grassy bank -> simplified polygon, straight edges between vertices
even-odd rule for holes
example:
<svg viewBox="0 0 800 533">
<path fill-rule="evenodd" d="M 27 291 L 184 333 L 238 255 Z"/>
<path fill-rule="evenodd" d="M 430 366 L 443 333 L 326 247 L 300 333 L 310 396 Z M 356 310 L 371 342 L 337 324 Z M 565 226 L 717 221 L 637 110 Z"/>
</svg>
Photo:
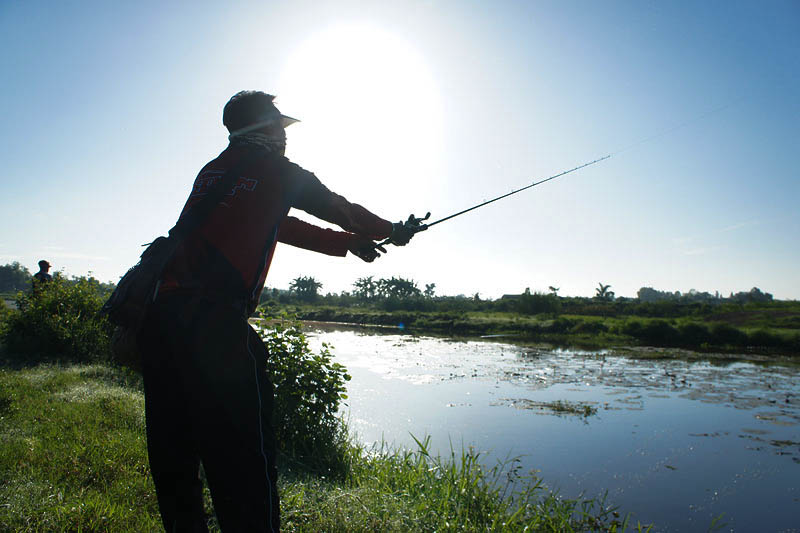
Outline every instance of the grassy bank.
<svg viewBox="0 0 800 533">
<path fill-rule="evenodd" d="M 647 346 L 680 348 L 695 351 L 800 357 L 800 305 L 765 304 L 727 309 L 705 309 L 680 316 L 639 315 L 623 314 L 637 309 L 631 306 L 603 313 L 589 314 L 547 314 L 529 315 L 513 312 L 491 311 L 435 311 L 401 310 L 388 311 L 368 306 L 353 306 L 347 307 L 304 304 L 281 304 L 266 308 L 265 313 L 288 312 L 303 320 L 385 326 L 423 333 L 459 336 L 507 335 L 525 341 L 589 349 Z"/>
<path fill-rule="evenodd" d="M 106 364 L 83 365 L 44 365 L 0 370 L 0 531 L 157 531 L 161 528 L 146 455 L 141 384 L 137 375 Z M 468 450 L 443 459 L 429 456 L 425 440 L 416 451 L 368 450 L 349 444 L 350 470 L 338 480 L 299 469 L 282 467 L 281 487 L 284 530 L 301 532 L 416 531 L 620 531 L 632 528 L 601 502 L 589 500 L 570 501 L 558 498 L 545 489 L 538 479 L 518 476 L 513 463 L 503 469 L 483 470 L 477 454 Z M 293 464 L 289 457 L 282 464 Z"/>
</svg>

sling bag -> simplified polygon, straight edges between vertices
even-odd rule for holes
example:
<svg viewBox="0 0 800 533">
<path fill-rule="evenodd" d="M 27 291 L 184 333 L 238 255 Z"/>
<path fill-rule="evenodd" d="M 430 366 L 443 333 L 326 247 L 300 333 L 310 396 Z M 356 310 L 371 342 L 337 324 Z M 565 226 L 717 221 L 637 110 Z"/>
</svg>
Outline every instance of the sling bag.
<svg viewBox="0 0 800 533">
<path fill-rule="evenodd" d="M 177 249 L 186 237 L 206 220 L 214 208 L 232 188 L 240 173 L 255 159 L 259 150 L 253 149 L 244 156 L 237 165 L 226 171 L 221 180 L 211 188 L 203 199 L 189 209 L 185 216 L 181 217 L 166 237 L 160 236 L 150 243 L 141 255 L 139 261 L 127 271 L 100 310 L 101 315 L 117 326 L 111 338 L 112 358 L 117 363 L 139 370 L 141 366 L 141 358 L 136 342 L 136 338 L 141 328 L 150 305 L 154 302 L 157 297 L 163 271 Z"/>
</svg>

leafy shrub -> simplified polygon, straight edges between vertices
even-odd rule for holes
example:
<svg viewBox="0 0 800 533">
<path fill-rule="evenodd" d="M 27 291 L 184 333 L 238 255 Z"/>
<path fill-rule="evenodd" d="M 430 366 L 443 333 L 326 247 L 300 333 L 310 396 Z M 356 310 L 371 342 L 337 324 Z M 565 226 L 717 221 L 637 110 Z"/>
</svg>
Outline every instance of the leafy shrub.
<svg viewBox="0 0 800 533">
<path fill-rule="evenodd" d="M 800 353 L 800 334 L 795 334 L 790 338 L 786 340 L 785 345 L 793 350 L 795 354 Z"/>
<path fill-rule="evenodd" d="M 667 322 L 663 320 L 654 320 L 644 323 L 637 321 L 626 322 L 622 328 L 622 332 L 627 335 L 631 336 L 644 343 L 657 346 L 672 346 L 677 345 L 679 338 L 679 333 L 677 329 Z"/>
<path fill-rule="evenodd" d="M 4 299 L 0 298 L 0 327 L 5 321 L 8 316 L 12 313 L 12 309 L 8 307 Z"/>
<path fill-rule="evenodd" d="M 669 345 L 674 344 L 678 337 L 678 333 L 677 329 L 667 322 L 663 320 L 653 320 L 642 327 L 639 339 L 645 342 L 656 345 Z"/>
<path fill-rule="evenodd" d="M 626 335 L 636 338 L 640 336 L 643 325 L 641 321 L 635 320 L 631 320 L 626 322 L 620 327 L 620 332 Z"/>
<path fill-rule="evenodd" d="M 301 329 L 301 323 L 293 318 L 273 322 L 268 329 L 261 330 L 261 336 L 270 355 L 267 365 L 268 376 L 275 386 L 275 401 L 273 413 L 273 420 L 279 447 L 285 453 L 317 469 L 331 469 L 345 438 L 341 421 L 336 415 L 340 402 L 347 397 L 345 385 L 350 378 L 343 365 L 333 362 L 329 347 L 325 343 L 319 353 L 312 352 Z"/>
<path fill-rule="evenodd" d="M 22 356 L 29 360 L 58 360 L 84 362 L 106 359 L 109 353 L 109 342 L 112 326 L 97 314 L 103 302 L 103 291 L 95 280 L 79 278 L 70 281 L 56 275 L 51 282 L 41 285 L 37 293 L 19 293 L 16 301 L 18 310 L 7 317 L 2 332 L 2 338 L 11 355 Z"/>
<path fill-rule="evenodd" d="M 680 341 L 683 345 L 688 346 L 695 347 L 703 345 L 705 343 L 709 343 L 711 339 L 711 335 L 707 327 L 703 325 L 694 323 L 688 323 L 679 326 L 678 331 L 680 337 Z"/>
<path fill-rule="evenodd" d="M 594 320 L 590 320 L 588 321 L 579 321 L 572 327 L 571 332 L 575 333 L 592 334 L 597 334 L 606 332 L 610 329 L 603 322 Z"/>
<path fill-rule="evenodd" d="M 783 338 L 768 331 L 761 329 L 763 330 L 758 330 L 749 334 L 747 344 L 754 347 L 778 347 L 784 344 L 786 344 Z"/>
<path fill-rule="evenodd" d="M 573 321 L 563 317 L 554 320 L 546 327 L 546 331 L 550 333 L 565 333 L 569 331 L 575 324 Z"/>
<path fill-rule="evenodd" d="M 517 300 L 517 309 L 521 314 L 532 315 L 544 313 L 553 314 L 557 314 L 561 307 L 558 297 L 552 294 L 545 294 L 537 292 L 531 293 L 528 288 Z"/>
<path fill-rule="evenodd" d="M 746 344 L 747 340 L 747 336 L 745 333 L 734 327 L 726 324 L 716 324 L 711 329 L 711 335 L 713 342 L 713 344 L 723 346 L 737 346 Z"/>
<path fill-rule="evenodd" d="M 400 310 L 407 311 L 432 311 L 437 307 L 432 300 L 419 295 L 409 296 L 404 297 L 390 296 L 380 299 L 378 303 L 378 307 L 387 311 L 396 311 Z"/>
<path fill-rule="evenodd" d="M 32 277 L 28 269 L 16 261 L 12 263 L 0 266 L 0 292 L 5 293 L 12 293 L 29 288 L 31 284 Z"/>
</svg>

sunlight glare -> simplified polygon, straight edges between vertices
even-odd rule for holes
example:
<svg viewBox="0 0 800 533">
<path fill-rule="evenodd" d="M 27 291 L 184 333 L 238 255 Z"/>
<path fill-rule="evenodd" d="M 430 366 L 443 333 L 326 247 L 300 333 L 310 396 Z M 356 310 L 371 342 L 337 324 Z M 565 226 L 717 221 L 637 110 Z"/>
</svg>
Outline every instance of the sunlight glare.
<svg viewBox="0 0 800 533">
<path fill-rule="evenodd" d="M 430 192 L 431 182 L 441 182 L 442 114 L 438 88 L 423 56 L 408 42 L 386 30 L 365 24 L 350 24 L 330 28 L 309 38 L 290 54 L 280 78 L 277 104 L 284 113 L 299 118 L 302 122 L 288 130 L 287 155 L 319 176 L 335 190 L 341 188 L 344 195 L 355 191 L 357 200 L 366 203 L 372 197 L 374 203 L 401 207 L 420 206 L 419 193 Z M 387 190 L 391 190 L 391 198 L 384 195 Z"/>
</svg>

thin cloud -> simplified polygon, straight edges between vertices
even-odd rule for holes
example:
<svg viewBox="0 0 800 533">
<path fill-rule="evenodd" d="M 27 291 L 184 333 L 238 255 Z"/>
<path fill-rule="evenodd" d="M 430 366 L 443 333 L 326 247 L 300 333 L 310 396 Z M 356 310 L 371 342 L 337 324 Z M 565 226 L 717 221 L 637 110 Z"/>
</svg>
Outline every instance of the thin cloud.
<svg viewBox="0 0 800 533">
<path fill-rule="evenodd" d="M 744 228 L 758 225 L 761 221 L 755 220 L 738 223 L 724 228 L 718 231 L 721 233 L 733 231 Z"/>
<path fill-rule="evenodd" d="M 64 259 L 76 259 L 80 260 L 101 261 L 110 261 L 112 258 L 105 256 L 98 256 L 78 253 L 62 252 L 53 252 L 49 254 L 51 258 Z"/>
<path fill-rule="evenodd" d="M 717 246 L 704 247 L 700 247 L 682 250 L 683 255 L 692 256 L 705 255 L 719 250 L 724 248 L 724 246 L 717 245 Z"/>
<path fill-rule="evenodd" d="M 684 245 L 697 240 L 735 231 L 745 228 L 758 225 L 762 222 L 756 219 L 751 219 L 753 220 L 744 221 L 714 230 L 689 236 L 681 237 L 676 237 L 672 239 L 673 243 L 677 246 Z"/>
<path fill-rule="evenodd" d="M 21 261 L 27 257 L 45 257 L 49 259 L 59 259 L 97 261 L 110 261 L 111 257 L 86 254 L 82 253 L 53 251 L 54 247 L 44 247 L 42 253 L 38 252 L 32 253 L 27 252 L 23 253 L 6 253 L 0 254 L 0 261 Z"/>
</svg>

